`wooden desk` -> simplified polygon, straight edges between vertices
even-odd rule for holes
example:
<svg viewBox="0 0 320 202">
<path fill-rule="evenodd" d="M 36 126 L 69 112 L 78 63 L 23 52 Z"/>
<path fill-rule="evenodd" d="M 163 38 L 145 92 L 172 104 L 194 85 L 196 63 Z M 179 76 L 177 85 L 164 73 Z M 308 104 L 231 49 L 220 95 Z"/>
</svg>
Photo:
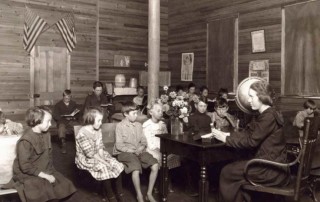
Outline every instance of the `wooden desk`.
<svg viewBox="0 0 320 202">
<path fill-rule="evenodd" d="M 167 197 L 168 193 L 168 176 L 167 159 L 167 155 L 173 153 L 189 159 L 199 163 L 200 167 L 199 194 L 199 201 L 204 202 L 208 202 L 208 190 L 209 184 L 207 178 L 207 165 L 211 164 L 215 162 L 223 161 L 237 158 L 236 157 L 234 148 L 226 147 L 224 143 L 219 142 L 215 143 L 202 143 L 201 140 L 197 141 L 193 141 L 192 136 L 186 135 L 188 134 L 174 136 L 169 134 L 164 134 L 162 135 L 155 135 L 161 139 L 161 144 L 160 148 L 162 155 L 162 164 L 160 180 L 161 182 L 160 192 L 161 196 L 161 201 L 168 201 Z"/>
</svg>

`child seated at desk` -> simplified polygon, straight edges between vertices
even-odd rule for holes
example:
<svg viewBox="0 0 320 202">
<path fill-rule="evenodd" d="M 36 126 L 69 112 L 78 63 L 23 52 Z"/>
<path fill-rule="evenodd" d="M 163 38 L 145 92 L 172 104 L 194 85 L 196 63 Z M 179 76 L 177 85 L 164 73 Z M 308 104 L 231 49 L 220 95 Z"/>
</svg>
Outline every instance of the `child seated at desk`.
<svg viewBox="0 0 320 202">
<path fill-rule="evenodd" d="M 194 140 L 200 140 L 202 135 L 206 134 L 211 132 L 211 118 L 206 114 L 207 104 L 201 99 L 197 99 L 199 100 L 195 100 L 195 106 L 196 110 L 193 114 L 189 116 L 188 125 L 188 131 L 190 135 L 192 135 Z M 183 158 L 183 166 L 185 170 L 186 180 L 186 191 L 188 195 L 193 196 L 198 196 L 197 187 L 198 181 L 199 165 L 196 163 L 186 158 Z"/>
<path fill-rule="evenodd" d="M 211 117 L 213 125 L 215 128 L 220 129 L 232 126 L 234 128 L 238 127 L 237 124 L 237 119 L 231 115 L 227 112 L 229 108 L 228 105 L 227 100 L 223 98 L 218 98 L 215 103 L 215 112 L 213 112 Z"/>
<path fill-rule="evenodd" d="M 0 111 L 0 135 L 14 135 L 21 134 L 23 131 L 23 127 L 21 123 L 17 123 L 5 118 L 4 112 Z"/>
<path fill-rule="evenodd" d="M 188 130 L 190 134 L 194 135 L 194 139 L 196 140 L 201 138 L 200 134 L 201 135 L 212 132 L 211 131 L 211 125 L 210 127 L 211 122 L 211 118 L 206 114 L 207 104 L 201 99 L 199 99 L 195 101 L 196 112 L 190 116 L 189 117 L 188 126 Z"/>
<path fill-rule="evenodd" d="M 147 142 L 145 135 L 143 133 L 142 125 L 136 121 L 138 111 L 136 105 L 132 102 L 126 102 L 122 107 L 122 112 L 125 117 L 121 122 L 117 124 L 116 129 L 116 140 L 113 153 L 117 155 L 117 159 L 124 164 L 126 174 L 132 173 L 132 178 L 137 197 L 137 202 L 143 202 L 144 198 L 141 191 L 140 182 L 140 178 L 139 174 L 142 173 L 142 168 L 151 168 L 147 193 L 145 200 L 153 202 L 157 201 L 152 197 L 153 188 L 156 180 L 159 168 L 158 162 L 150 153 L 146 152 Z"/>
</svg>

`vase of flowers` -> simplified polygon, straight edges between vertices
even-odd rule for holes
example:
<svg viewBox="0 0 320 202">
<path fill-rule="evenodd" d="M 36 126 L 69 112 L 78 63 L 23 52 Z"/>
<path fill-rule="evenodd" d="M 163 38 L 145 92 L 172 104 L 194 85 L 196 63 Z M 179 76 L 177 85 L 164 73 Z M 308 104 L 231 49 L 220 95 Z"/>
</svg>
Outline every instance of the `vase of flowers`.
<svg viewBox="0 0 320 202">
<path fill-rule="evenodd" d="M 181 120 L 177 117 L 171 117 L 170 120 L 171 127 L 170 125 L 171 133 L 171 135 L 178 135 L 183 134 L 183 124 Z"/>
<path fill-rule="evenodd" d="M 168 87 L 166 86 L 165 85 L 164 90 L 165 93 L 160 96 L 160 99 L 163 105 L 163 110 L 166 115 L 171 118 L 170 119 L 171 127 L 170 127 L 172 136 L 173 135 L 179 135 L 183 133 L 183 122 L 187 122 L 189 114 L 191 109 L 188 103 L 188 98 L 186 93 L 179 95 L 174 91 L 172 91 L 168 93 Z"/>
</svg>

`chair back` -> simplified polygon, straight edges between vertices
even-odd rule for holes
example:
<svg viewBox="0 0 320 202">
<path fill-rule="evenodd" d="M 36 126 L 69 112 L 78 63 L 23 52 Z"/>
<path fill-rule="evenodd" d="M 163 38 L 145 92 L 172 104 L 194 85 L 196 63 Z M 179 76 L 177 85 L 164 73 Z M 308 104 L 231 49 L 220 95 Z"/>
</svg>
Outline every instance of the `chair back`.
<svg viewBox="0 0 320 202">
<path fill-rule="evenodd" d="M 76 137 L 79 131 L 82 126 L 83 125 L 75 125 L 74 128 L 74 136 Z"/>
<path fill-rule="evenodd" d="M 105 148 L 105 150 L 109 152 L 112 156 L 113 150 L 113 149 L 115 142 L 115 135 L 116 125 L 119 123 L 103 123 L 101 127 L 102 133 L 102 137 Z"/>
<path fill-rule="evenodd" d="M 115 132 L 117 123 L 105 123 L 101 125 L 102 138 L 103 144 L 104 142 L 105 150 L 108 151 L 112 156 L 113 150 L 113 149 L 115 141 Z M 81 125 L 78 125 L 74 126 L 74 132 L 75 136 L 77 135 L 79 131 L 82 126 Z"/>
<path fill-rule="evenodd" d="M 300 154 L 300 162 L 298 170 L 296 183 L 295 187 L 295 191 L 294 200 L 298 200 L 300 189 L 306 187 L 303 185 L 306 185 L 310 174 L 311 164 L 312 164 L 313 154 L 316 144 L 317 137 L 320 124 L 320 116 L 315 116 L 317 117 L 310 118 L 306 118 L 304 126 L 304 132 L 301 150 L 299 156 Z"/>
</svg>

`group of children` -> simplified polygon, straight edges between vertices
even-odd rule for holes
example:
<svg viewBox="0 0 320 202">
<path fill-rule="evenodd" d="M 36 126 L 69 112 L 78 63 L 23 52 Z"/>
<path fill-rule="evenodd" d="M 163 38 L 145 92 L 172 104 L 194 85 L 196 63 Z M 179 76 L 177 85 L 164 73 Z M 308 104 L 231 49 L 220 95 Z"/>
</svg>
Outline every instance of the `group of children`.
<svg viewBox="0 0 320 202">
<path fill-rule="evenodd" d="M 132 102 L 125 103 L 122 108 L 122 112 L 125 118 L 116 126 L 116 137 L 113 154 L 106 153 L 102 140 L 101 126 L 103 122 L 103 111 L 96 107 L 88 107 L 83 116 L 83 126 L 75 136 L 76 146 L 76 154 L 75 161 L 78 168 L 86 170 L 97 180 L 102 182 L 107 197 L 110 202 L 124 202 L 121 175 L 124 170 L 127 174 L 131 173 L 132 179 L 138 202 L 147 201 L 156 202 L 152 194 L 157 180 L 158 171 L 161 164 L 160 139 L 154 135 L 167 133 L 166 124 L 162 121 L 163 117 L 162 104 L 156 101 L 151 104 L 149 111 L 150 118 L 142 124 L 136 121 L 138 110 L 137 105 Z M 52 115 L 49 109 L 41 107 L 33 107 L 26 112 L 26 122 L 29 128 L 25 130 L 17 145 L 17 156 L 13 165 L 13 179 L 4 187 L 11 188 L 16 188 L 22 201 L 47 201 L 55 199 L 62 200 L 74 200 L 76 189 L 72 182 L 54 169 L 51 153 L 52 149 L 50 136 L 47 132 L 51 124 Z M 188 129 L 191 134 L 211 133 L 211 122 L 217 129 L 227 126 L 237 127 L 237 120 L 227 112 L 228 108 L 227 100 L 222 96 L 215 101 L 215 112 L 210 116 L 206 114 L 207 104 L 206 100 L 201 97 L 195 105 L 196 111 L 189 118 Z M 22 133 L 22 125 L 6 119 L 0 110 L 0 134 L 13 134 Z M 303 120 L 307 117 L 313 116 L 317 105 L 311 100 L 307 100 L 304 104 L 305 110 L 297 114 L 294 124 L 299 128 L 303 127 Z M 140 185 L 140 176 L 143 168 L 151 168 L 147 193 L 143 196 Z M 167 159 L 172 163 L 168 164 L 169 169 L 180 166 L 180 156 L 170 154 Z M 206 94 L 207 88 L 202 88 L 202 92 Z"/>
<path fill-rule="evenodd" d="M 211 117 L 211 121 L 214 125 L 214 127 L 218 128 L 222 128 L 231 126 L 235 128 L 237 127 L 238 122 L 237 118 L 228 113 L 229 106 L 228 105 L 228 101 L 232 99 L 228 99 L 228 89 L 224 88 L 219 89 L 217 98 L 213 99 L 208 98 L 209 89 L 205 86 L 200 86 L 200 92 L 199 97 L 196 93 L 196 86 L 193 82 L 188 85 L 188 90 L 189 91 L 185 92 L 183 87 L 179 85 L 175 89 L 178 96 L 187 93 L 188 95 L 188 101 L 191 108 L 191 114 L 198 113 L 197 105 L 205 105 L 205 109 L 204 112 Z M 133 97 L 133 101 L 139 108 L 141 112 L 147 106 L 145 93 L 143 86 L 139 86 L 137 89 L 137 96 Z M 214 103 L 214 112 L 212 113 L 207 111 L 207 109 L 209 102 Z"/>
</svg>

